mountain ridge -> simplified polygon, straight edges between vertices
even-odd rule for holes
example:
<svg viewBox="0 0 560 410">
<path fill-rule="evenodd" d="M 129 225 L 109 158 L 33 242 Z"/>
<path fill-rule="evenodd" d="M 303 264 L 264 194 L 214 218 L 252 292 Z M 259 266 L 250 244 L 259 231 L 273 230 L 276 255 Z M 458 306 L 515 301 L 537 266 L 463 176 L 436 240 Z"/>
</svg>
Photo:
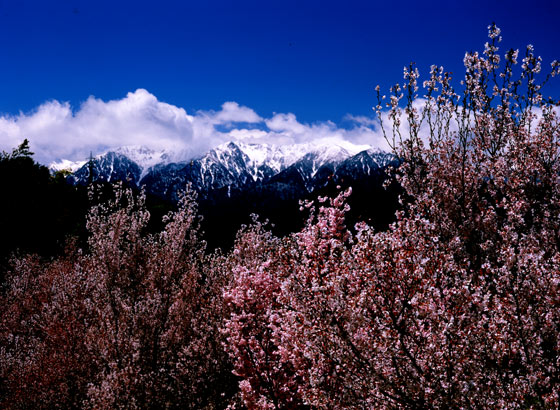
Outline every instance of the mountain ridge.
<svg viewBox="0 0 560 410">
<path fill-rule="evenodd" d="M 334 196 L 341 190 L 352 186 L 352 194 L 348 200 L 350 210 L 346 217 L 350 227 L 357 221 L 366 221 L 377 229 L 385 229 L 394 219 L 394 212 L 398 207 L 399 184 L 390 183 L 387 190 L 384 183 L 388 177 L 387 167 L 399 164 L 395 155 L 366 146 L 326 144 L 306 144 L 277 146 L 270 144 L 254 144 L 228 142 L 186 161 L 176 153 L 152 150 L 140 147 L 121 147 L 96 156 L 65 177 L 71 184 L 84 186 L 94 182 L 101 182 L 101 186 L 120 180 L 130 187 L 144 189 L 150 208 L 153 229 L 157 230 L 164 214 L 175 207 L 180 194 L 189 184 L 198 194 L 198 209 L 202 219 L 201 226 L 209 247 L 229 249 L 242 225 L 251 223 L 253 214 L 258 214 L 263 221 L 269 221 L 274 233 L 281 236 L 301 229 L 307 216 L 300 209 L 301 200 L 311 200 L 320 196 Z"/>
<path fill-rule="evenodd" d="M 277 146 L 270 144 L 252 144 L 236 142 L 229 142 L 220 145 L 199 156 L 186 161 L 173 161 L 173 155 L 165 151 L 157 151 L 142 147 L 121 147 L 97 156 L 84 164 L 70 175 L 70 182 L 77 184 L 86 184 L 94 179 L 109 182 L 123 180 L 136 187 L 144 187 L 148 193 L 175 201 L 179 192 L 189 184 L 205 198 L 215 192 L 227 188 L 227 191 L 253 189 L 257 185 L 279 183 L 300 185 L 308 194 L 326 185 L 329 181 L 344 178 L 364 178 L 383 171 L 388 166 L 397 162 L 393 155 L 370 147 L 345 143 L 344 146 L 335 144 L 301 144 Z"/>
</svg>

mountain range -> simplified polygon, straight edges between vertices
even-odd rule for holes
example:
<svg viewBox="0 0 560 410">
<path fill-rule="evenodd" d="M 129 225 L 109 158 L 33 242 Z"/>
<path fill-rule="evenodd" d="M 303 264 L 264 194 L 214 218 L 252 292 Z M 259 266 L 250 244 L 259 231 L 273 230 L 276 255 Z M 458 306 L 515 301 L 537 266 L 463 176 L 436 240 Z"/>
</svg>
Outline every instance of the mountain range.
<svg viewBox="0 0 560 410">
<path fill-rule="evenodd" d="M 279 145 L 229 142 L 208 151 L 202 155 L 186 160 L 178 160 L 175 153 L 139 147 L 124 147 L 109 151 L 81 163 L 62 162 L 51 165 L 51 170 L 69 168 L 74 171 L 67 177 L 72 184 L 85 185 L 93 181 L 108 182 L 123 181 L 135 188 L 143 187 L 154 207 L 151 212 L 158 219 L 176 203 L 180 192 L 189 184 L 198 192 L 199 211 L 203 217 L 202 227 L 210 246 L 226 248 L 231 245 L 240 226 L 251 222 L 251 214 L 257 214 L 264 220 L 270 221 L 276 234 L 283 235 L 301 228 L 307 216 L 299 210 L 301 200 L 315 198 L 319 195 L 334 196 L 338 190 L 352 186 L 353 192 L 349 200 L 351 210 L 348 216 L 348 223 L 364 220 L 382 230 L 393 220 L 397 202 L 398 188 L 384 189 L 383 184 L 387 177 L 386 167 L 399 164 L 393 154 L 349 143 Z"/>
<path fill-rule="evenodd" d="M 92 180 L 98 180 L 111 182 L 119 180 L 126 181 L 134 187 L 144 187 L 148 193 L 170 200 L 176 200 L 179 191 L 184 190 L 188 183 L 205 199 L 225 190 L 228 197 L 235 191 L 245 191 L 270 185 L 287 185 L 303 194 L 316 191 L 324 187 L 330 182 L 365 178 L 380 173 L 389 165 L 395 163 L 394 156 L 385 152 L 347 143 L 339 145 L 335 144 L 304 144 L 277 146 L 269 144 L 251 144 L 236 142 L 229 142 L 210 150 L 201 156 L 185 161 L 172 161 L 173 156 L 164 151 L 157 151 L 142 147 L 123 147 L 104 153 L 81 165 L 69 178 L 74 184 L 85 184 Z M 65 165 L 73 165 L 68 162 L 50 165 L 53 170 Z"/>
</svg>

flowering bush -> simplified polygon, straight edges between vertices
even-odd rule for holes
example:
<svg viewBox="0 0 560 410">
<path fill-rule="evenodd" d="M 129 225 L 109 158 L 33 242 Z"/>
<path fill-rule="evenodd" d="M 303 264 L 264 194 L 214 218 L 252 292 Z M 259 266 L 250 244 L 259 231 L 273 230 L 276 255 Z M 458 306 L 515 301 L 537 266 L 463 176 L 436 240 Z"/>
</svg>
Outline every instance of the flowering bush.
<svg viewBox="0 0 560 410">
<path fill-rule="evenodd" d="M 394 174 L 405 191 L 396 221 L 387 232 L 374 232 L 364 224 L 358 225 L 354 234 L 344 227 L 344 194 L 314 211 L 304 230 L 280 242 L 277 252 L 237 262 L 246 277 L 235 281 L 228 293 L 234 314 L 227 322 L 231 356 L 241 377 L 246 402 L 250 408 L 287 408 L 292 402 L 318 408 L 557 408 L 560 404 L 560 131 L 558 104 L 541 96 L 542 85 L 559 72 L 559 62 L 553 62 L 551 72 L 541 84 L 537 82 L 542 60 L 534 55 L 532 46 L 528 46 L 518 71 L 518 51 L 508 50 L 502 70 L 498 53 L 499 28 L 489 26 L 490 41 L 483 52 L 465 54 L 466 75 L 459 92 L 453 88 L 451 75 L 433 66 L 422 99 L 418 99 L 418 71 L 413 65 L 404 70 L 405 84 L 393 87 L 387 113 L 383 111 L 384 98 L 378 89 L 380 125 L 402 163 Z M 259 319 L 239 326 L 239 315 Z M 258 378 L 268 368 L 266 387 Z M 266 340 L 266 355 L 259 343 Z"/>
<path fill-rule="evenodd" d="M 222 291 L 226 278 L 223 270 L 215 269 L 198 235 L 194 196 L 188 192 L 181 200 L 178 211 L 167 216 L 165 230 L 152 236 L 144 232 L 149 215 L 145 209 L 143 196 L 136 198 L 128 191 L 117 189 L 113 201 L 91 208 L 87 223 L 90 235 L 88 252 L 75 251 L 61 260 L 42 265 L 32 256 L 16 262 L 3 304 L 0 333 L 2 351 L 0 369 L 5 391 L 0 400 L 2 407 L 15 408 L 89 407 L 94 408 L 198 408 L 218 406 L 229 399 L 232 374 L 222 349 L 220 329 L 223 315 Z"/>
</svg>

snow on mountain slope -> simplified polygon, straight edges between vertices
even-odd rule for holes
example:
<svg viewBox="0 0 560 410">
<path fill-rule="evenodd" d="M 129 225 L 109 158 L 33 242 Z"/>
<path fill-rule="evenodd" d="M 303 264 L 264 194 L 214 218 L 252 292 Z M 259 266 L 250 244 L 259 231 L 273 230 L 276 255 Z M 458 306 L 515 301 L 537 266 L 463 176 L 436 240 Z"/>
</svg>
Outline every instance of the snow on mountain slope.
<svg viewBox="0 0 560 410">
<path fill-rule="evenodd" d="M 182 189 L 190 182 L 198 192 L 208 192 L 225 188 L 245 189 L 250 186 L 274 180 L 288 183 L 296 176 L 309 192 L 327 183 L 331 175 L 335 175 L 338 168 L 346 175 L 354 173 L 369 174 L 393 161 L 394 157 L 390 154 L 373 150 L 368 146 L 354 144 L 347 142 L 324 141 L 312 143 L 289 145 L 255 144 L 232 142 L 220 145 L 201 156 L 184 161 L 177 161 L 183 154 L 164 152 L 138 146 L 123 147 L 95 158 L 93 171 L 95 179 L 110 181 L 124 177 L 138 186 L 145 185 L 148 191 L 158 195 L 172 196 L 175 191 Z M 90 178 L 87 163 L 74 173 L 75 183 L 86 183 Z"/>
<path fill-rule="evenodd" d="M 52 163 L 48 165 L 48 168 L 53 171 L 59 171 L 66 170 L 71 172 L 75 172 L 79 169 L 86 164 L 87 161 L 72 161 L 64 159 L 56 162 L 52 162 Z"/>
<path fill-rule="evenodd" d="M 167 163 L 169 160 L 169 154 L 165 151 L 158 151 L 148 148 L 140 146 L 124 146 L 116 149 L 112 152 L 123 155 L 133 161 L 139 166 L 143 169 L 146 169 L 157 164 L 162 163 Z"/>
<path fill-rule="evenodd" d="M 255 181 L 263 179 L 263 168 L 267 168 L 271 170 L 273 174 L 277 174 L 302 159 L 307 155 L 313 153 L 313 168 L 312 175 L 316 172 L 320 166 L 330 162 L 340 162 L 349 157 L 372 147 L 365 145 L 358 145 L 347 142 L 341 141 L 334 143 L 325 142 L 319 143 L 310 143 L 287 145 L 256 144 L 236 143 L 237 146 L 246 154 L 249 159 L 247 163 L 247 169 Z"/>
<path fill-rule="evenodd" d="M 394 163 L 396 159 L 394 155 L 391 153 L 377 149 L 368 149 L 367 152 L 372 159 L 376 164 L 377 166 L 382 168 Z"/>
<path fill-rule="evenodd" d="M 139 183 L 142 170 L 136 163 L 123 154 L 119 154 L 111 151 L 103 155 L 95 157 L 91 163 L 87 162 L 80 168 L 74 172 L 72 178 L 74 182 L 84 184 L 92 180 L 100 180 L 109 182 L 120 181 L 126 181 L 136 185 Z"/>
</svg>

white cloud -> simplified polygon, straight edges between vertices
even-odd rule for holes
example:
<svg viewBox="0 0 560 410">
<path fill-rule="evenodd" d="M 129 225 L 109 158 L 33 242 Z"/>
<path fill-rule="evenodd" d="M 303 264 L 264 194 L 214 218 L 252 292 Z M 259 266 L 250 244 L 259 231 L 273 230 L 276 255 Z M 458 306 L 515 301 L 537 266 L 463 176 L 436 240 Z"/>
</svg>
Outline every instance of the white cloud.
<svg viewBox="0 0 560 410">
<path fill-rule="evenodd" d="M 374 117 L 359 116 L 355 116 L 351 114 L 347 114 L 344 118 L 345 120 L 353 122 L 361 125 L 368 126 L 376 127 L 378 124 L 378 118 Z"/>
<path fill-rule="evenodd" d="M 275 114 L 271 119 L 266 120 L 266 124 L 271 131 L 269 138 L 279 141 L 279 143 L 303 143 L 311 141 L 336 142 L 345 141 L 360 145 L 368 145 L 377 148 L 387 150 L 388 146 L 380 130 L 376 127 L 363 125 L 359 123 L 347 129 L 339 127 L 334 123 L 330 121 L 311 124 L 305 124 L 298 122 L 296 116 L 291 113 L 286 114 Z"/>
<path fill-rule="evenodd" d="M 81 160 L 87 157 L 91 150 L 94 154 L 108 149 L 126 145 L 144 145 L 148 147 L 176 149 L 194 148 L 192 120 L 186 113 L 184 109 L 160 102 L 152 94 L 140 89 L 122 99 L 105 102 L 93 97 L 88 98 L 74 113 L 69 104 L 55 101 L 44 103 L 33 112 L 11 117 L 5 116 L 0 118 L 0 133 L 1 149 L 8 150 L 19 144 L 24 138 L 28 138 L 38 161 L 45 163 L 60 159 Z"/>
<path fill-rule="evenodd" d="M 222 109 L 213 116 L 215 123 L 220 124 L 236 122 L 257 123 L 262 121 L 261 117 L 255 113 L 255 111 L 247 107 L 241 106 L 235 102 L 226 102 L 222 105 Z"/>
<path fill-rule="evenodd" d="M 226 134 L 232 138 L 230 139 L 235 140 L 249 142 L 260 142 L 267 141 L 268 135 L 269 137 L 269 132 L 263 130 L 257 129 L 233 129 Z"/>
<path fill-rule="evenodd" d="M 88 157 L 91 151 L 94 155 L 119 146 L 140 145 L 159 150 L 164 149 L 181 154 L 183 158 L 195 156 L 215 146 L 228 141 L 263 142 L 278 144 L 302 143 L 320 140 L 329 141 L 347 141 L 357 144 L 365 144 L 381 148 L 387 148 L 379 130 L 368 121 L 359 121 L 359 117 L 346 117 L 355 123 L 351 128 L 340 128 L 330 121 L 311 124 L 300 123 L 293 113 L 276 113 L 270 118 L 262 118 L 252 109 L 234 102 L 225 102 L 219 111 L 200 111 L 190 115 L 182 108 L 159 101 L 154 95 L 143 89 L 139 89 L 118 100 L 104 101 L 91 96 L 75 110 L 67 103 L 55 101 L 46 102 L 30 113 L 13 116 L 0 116 L 0 150 L 9 151 L 27 138 L 37 161 L 46 164 L 60 160 L 80 161 Z"/>
<path fill-rule="evenodd" d="M 291 113 L 285 114 L 279 113 L 281 114 L 276 114 L 270 119 L 266 120 L 266 124 L 270 130 L 281 133 L 284 132 L 288 134 L 296 135 L 305 133 L 306 128 L 302 124 L 298 122 L 295 115 Z"/>
</svg>

